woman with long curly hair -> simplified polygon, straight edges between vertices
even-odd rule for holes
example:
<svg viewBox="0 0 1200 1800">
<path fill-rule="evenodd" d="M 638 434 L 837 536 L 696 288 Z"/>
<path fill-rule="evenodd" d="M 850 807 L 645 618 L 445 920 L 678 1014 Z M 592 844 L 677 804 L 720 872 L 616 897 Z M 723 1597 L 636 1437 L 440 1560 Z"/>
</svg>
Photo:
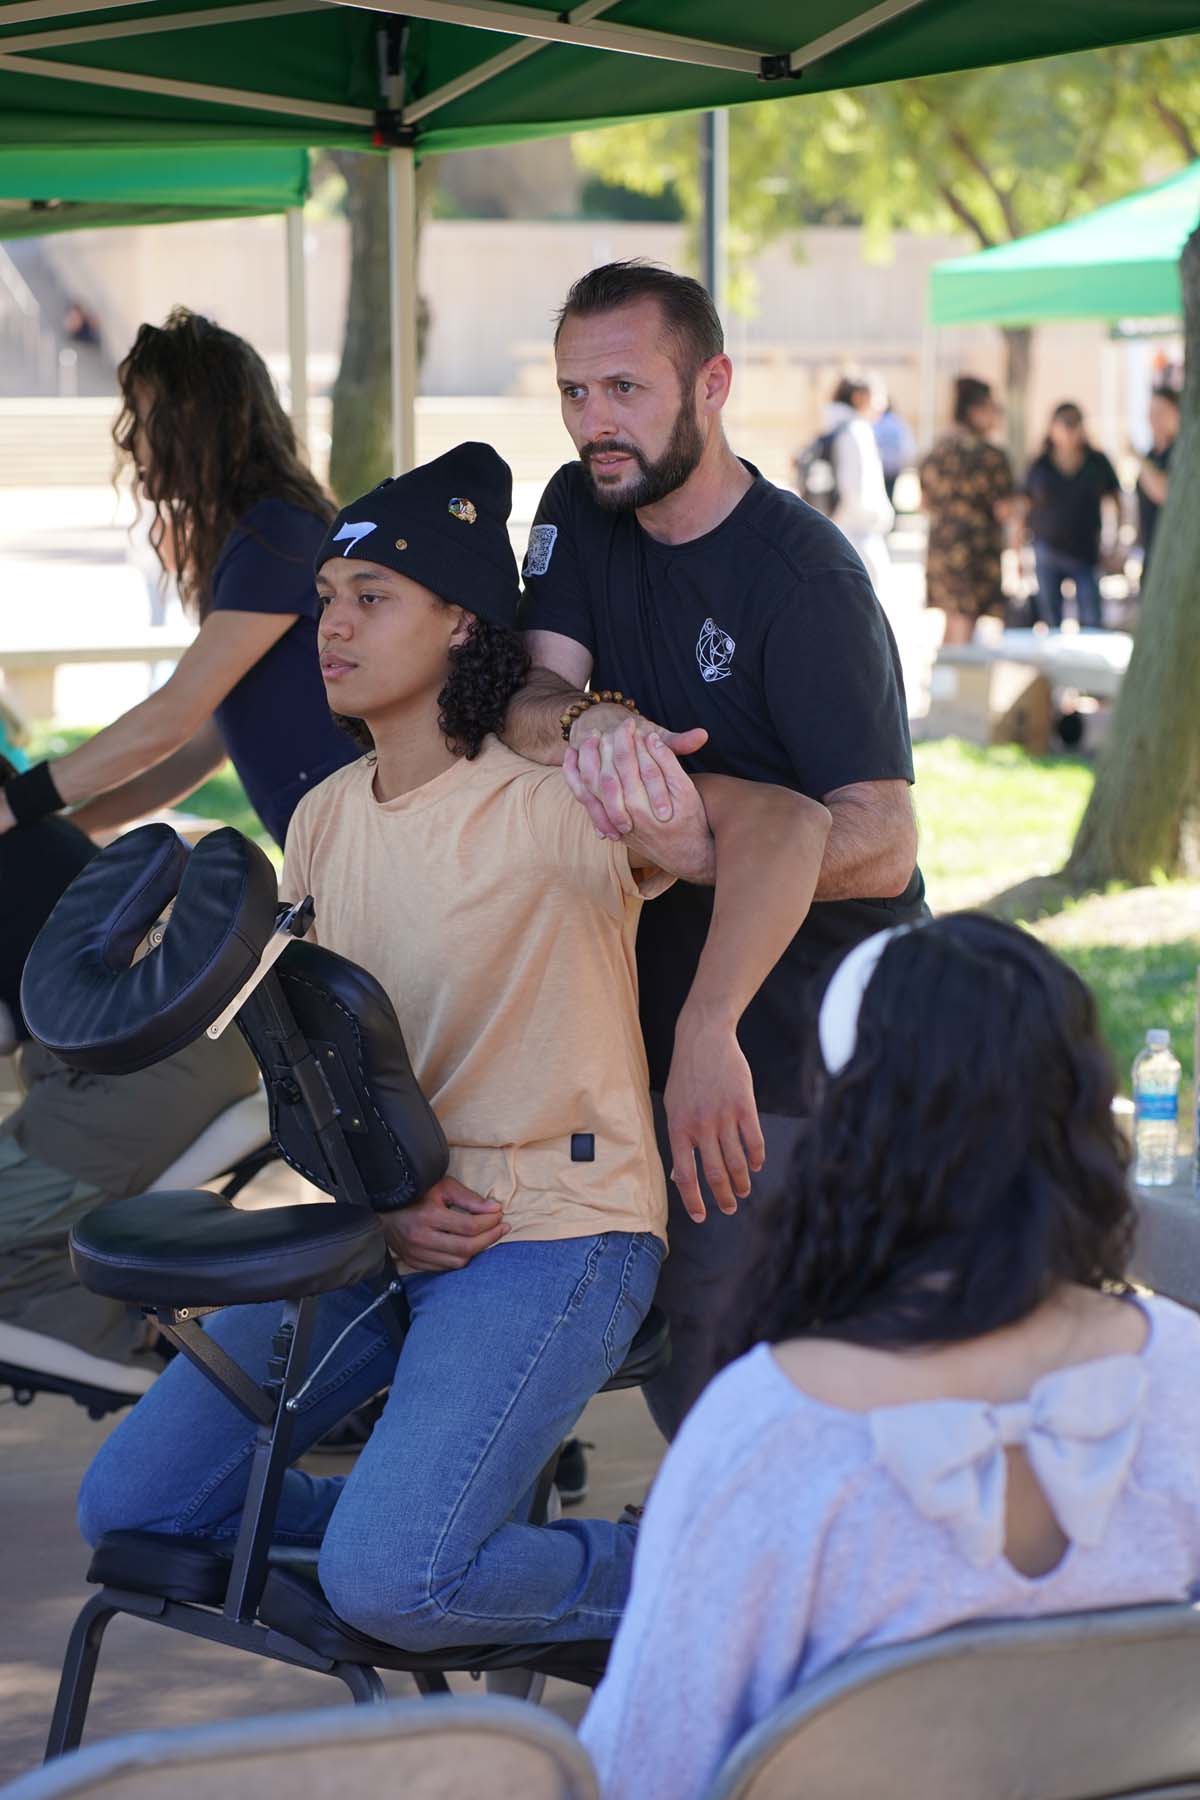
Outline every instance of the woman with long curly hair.
<svg viewBox="0 0 1200 1800">
<path fill-rule="evenodd" d="M 629 1608 L 582 1734 L 600 1767 L 605 1800 L 696 1800 L 735 1741 L 799 1685 L 855 1650 L 925 1636 L 971 1618 L 1023 1617 L 1185 1597 L 1200 1574 L 1200 1453 L 1193 1402 L 1200 1373 L 1200 1320 L 1167 1300 L 1135 1295 L 1125 1278 L 1135 1224 L 1122 1145 L 1112 1119 L 1113 1078 L 1091 995 L 1075 974 L 1030 935 L 979 914 L 881 933 L 846 954 L 819 998 L 808 1078 L 810 1125 L 797 1150 L 789 1204 L 762 1224 L 763 1262 L 730 1332 L 744 1354 L 709 1385 L 668 1454 L 642 1523 Z"/>
<path fill-rule="evenodd" d="M 244 339 L 183 308 L 175 310 L 162 328 L 144 324 L 118 371 L 122 408 L 113 432 L 121 461 L 132 465 L 135 494 L 151 511 L 150 540 L 164 568 L 175 572 L 185 607 L 199 622 L 199 632 L 163 686 L 77 749 L 11 779 L 0 792 L 0 831 L 71 806 L 84 831 L 111 830 L 186 796 L 229 757 L 267 831 L 282 845 L 290 815 L 301 796 L 353 755 L 328 715 L 317 667 L 312 561 L 335 507 L 304 462 L 264 361 Z"/>
<path fill-rule="evenodd" d="M 369 752 L 302 800 L 288 834 L 282 892 L 314 899 L 317 940 L 370 970 L 392 999 L 417 1077 L 449 1141 L 449 1173 L 416 1203 L 383 1218 L 413 1319 L 400 1355 L 361 1288 L 325 1297 L 313 1352 L 333 1351 L 295 1418 L 298 1456 L 351 1409 L 390 1385 L 388 1401 L 349 1479 L 288 1474 L 276 1528 L 286 1540 L 320 1544 L 320 1583 L 339 1616 L 372 1636 L 407 1647 L 611 1636 L 625 1600 L 635 1537 L 633 1522 L 524 1523 L 538 1475 L 589 1399 L 619 1367 L 650 1304 L 664 1251 L 666 1208 L 637 1012 L 634 941 L 643 898 L 669 884 L 662 871 L 716 881 L 715 922 L 698 981 L 710 1007 L 744 1005 L 791 935 L 790 913 L 774 936 L 757 897 L 763 880 L 812 899 L 830 821 L 824 808 L 788 791 L 711 776 L 691 782 L 662 743 L 646 742 L 673 795 L 674 817 L 659 822 L 644 794 L 629 838 L 602 838 L 558 769 L 525 762 L 495 736 L 528 665 L 516 622 L 519 582 L 507 531 L 512 475 L 493 450 L 470 443 L 365 495 L 337 516 L 317 556 L 320 664 L 331 705 Z M 179 1358 L 107 1443 L 86 1478 L 79 1508 L 87 1537 L 119 1527 L 230 1536 L 243 1503 L 253 1431 Z M 221 1313 L 211 1331 L 247 1370 L 266 1373 L 278 1309 L 252 1306 Z"/>
</svg>

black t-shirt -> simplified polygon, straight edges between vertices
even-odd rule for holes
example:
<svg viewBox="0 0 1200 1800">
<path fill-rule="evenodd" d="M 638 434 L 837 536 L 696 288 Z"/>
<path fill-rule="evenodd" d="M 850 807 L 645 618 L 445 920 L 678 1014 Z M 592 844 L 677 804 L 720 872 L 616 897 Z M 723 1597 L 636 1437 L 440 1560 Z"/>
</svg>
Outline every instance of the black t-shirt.
<svg viewBox="0 0 1200 1800">
<path fill-rule="evenodd" d="M 538 508 L 525 564 L 524 628 L 555 631 L 587 647 L 593 658 L 593 684 L 633 696 L 643 714 L 674 730 L 703 726 L 710 740 L 688 767 L 783 785 L 816 798 L 857 782 L 914 779 L 906 707 L 896 644 L 860 560 L 835 525 L 798 497 L 772 485 L 747 463 L 755 482 L 729 517 L 712 532 L 680 546 L 657 543 L 632 514 L 607 514 L 593 502 L 583 466 L 572 463 L 553 477 Z M 738 1034 L 754 1074 L 758 1103 L 765 1112 L 797 1114 L 807 985 L 829 953 L 924 912 L 924 886 L 918 870 L 899 899 L 818 903 L 743 1017 Z M 711 918 L 712 890 L 680 883 L 643 911 L 638 944 L 642 1021 L 653 1087 L 662 1088 L 669 1068 L 675 1021 L 690 986 Z"/>
<path fill-rule="evenodd" d="M 1078 472 L 1069 476 L 1062 472 L 1049 454 L 1043 453 L 1032 463 L 1026 476 L 1025 491 L 1032 502 L 1029 527 L 1032 538 L 1067 556 L 1094 566 L 1098 562 L 1101 536 L 1101 499 L 1120 495 L 1121 487 L 1114 468 L 1105 454 L 1089 446 Z"/>
<path fill-rule="evenodd" d="M 1139 534 L 1144 551 L 1143 570 L 1148 567 L 1153 539 L 1161 507 L 1146 494 L 1139 479 L 1137 490 L 1139 522 Z M 1151 448 L 1144 459 L 1161 472 L 1169 471 L 1173 445 L 1168 445 L 1162 449 Z"/>
<path fill-rule="evenodd" d="M 332 720 L 320 674 L 316 622 L 319 615 L 313 564 L 328 525 L 323 519 L 290 503 L 274 499 L 258 502 L 242 518 L 224 546 L 214 571 L 212 610 L 297 615 L 294 624 L 240 680 L 216 710 L 216 724 L 252 806 L 271 835 L 282 846 L 291 814 L 304 794 L 338 768 L 362 754 Z"/>
</svg>

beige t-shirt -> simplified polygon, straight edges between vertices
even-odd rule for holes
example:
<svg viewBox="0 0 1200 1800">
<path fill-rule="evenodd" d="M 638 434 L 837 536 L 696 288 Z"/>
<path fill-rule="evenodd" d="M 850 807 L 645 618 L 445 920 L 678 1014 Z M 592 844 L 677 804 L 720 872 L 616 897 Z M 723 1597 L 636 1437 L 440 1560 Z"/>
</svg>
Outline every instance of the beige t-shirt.
<svg viewBox="0 0 1200 1800">
<path fill-rule="evenodd" d="M 467 1187 L 501 1202 L 512 1239 L 549 1240 L 618 1231 L 665 1233 L 667 1195 L 653 1131 L 646 1061 L 638 1018 L 635 940 L 642 900 L 670 885 L 660 873 L 637 881 L 623 847 L 600 839 L 557 769 L 537 768 L 490 737 L 474 762 L 463 759 L 421 788 L 386 803 L 374 799 L 374 764 L 363 760 L 336 772 L 301 800 L 289 827 L 281 892 L 290 900 L 314 896 L 316 941 L 362 965 L 380 981 L 396 1008 L 414 1070 L 451 1146 L 450 1173 Z M 572 1160 L 572 1135 L 591 1135 L 595 1160 Z"/>
</svg>

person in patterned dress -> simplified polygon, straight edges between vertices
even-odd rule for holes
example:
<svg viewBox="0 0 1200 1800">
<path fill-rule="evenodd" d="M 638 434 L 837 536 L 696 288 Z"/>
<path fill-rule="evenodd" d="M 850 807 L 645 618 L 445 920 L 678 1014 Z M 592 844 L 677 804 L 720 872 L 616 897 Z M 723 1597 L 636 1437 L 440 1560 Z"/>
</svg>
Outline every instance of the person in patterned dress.
<svg viewBox="0 0 1200 1800">
<path fill-rule="evenodd" d="M 987 382 L 964 375 L 955 381 L 954 426 L 938 440 L 920 466 L 923 501 L 929 521 L 926 579 L 927 605 L 941 609 L 946 615 L 945 643 L 969 643 L 978 617 L 1002 610 L 1001 566 L 1005 521 L 1015 484 L 1007 452 L 988 440 L 1001 414 Z"/>
</svg>

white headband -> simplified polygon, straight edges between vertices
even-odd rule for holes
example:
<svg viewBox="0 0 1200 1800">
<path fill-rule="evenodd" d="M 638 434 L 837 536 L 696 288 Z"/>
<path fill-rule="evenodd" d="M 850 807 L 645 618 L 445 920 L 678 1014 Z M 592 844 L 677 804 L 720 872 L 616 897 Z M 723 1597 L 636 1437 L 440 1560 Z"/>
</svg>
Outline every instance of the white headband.
<svg viewBox="0 0 1200 1800">
<path fill-rule="evenodd" d="M 864 995 L 882 955 L 890 942 L 913 929 L 912 924 L 902 924 L 879 932 L 860 942 L 843 958 L 826 989 L 818 1018 L 818 1036 L 822 1057 L 829 1074 L 838 1076 L 849 1063 L 856 1049 L 859 1017 Z"/>
</svg>

